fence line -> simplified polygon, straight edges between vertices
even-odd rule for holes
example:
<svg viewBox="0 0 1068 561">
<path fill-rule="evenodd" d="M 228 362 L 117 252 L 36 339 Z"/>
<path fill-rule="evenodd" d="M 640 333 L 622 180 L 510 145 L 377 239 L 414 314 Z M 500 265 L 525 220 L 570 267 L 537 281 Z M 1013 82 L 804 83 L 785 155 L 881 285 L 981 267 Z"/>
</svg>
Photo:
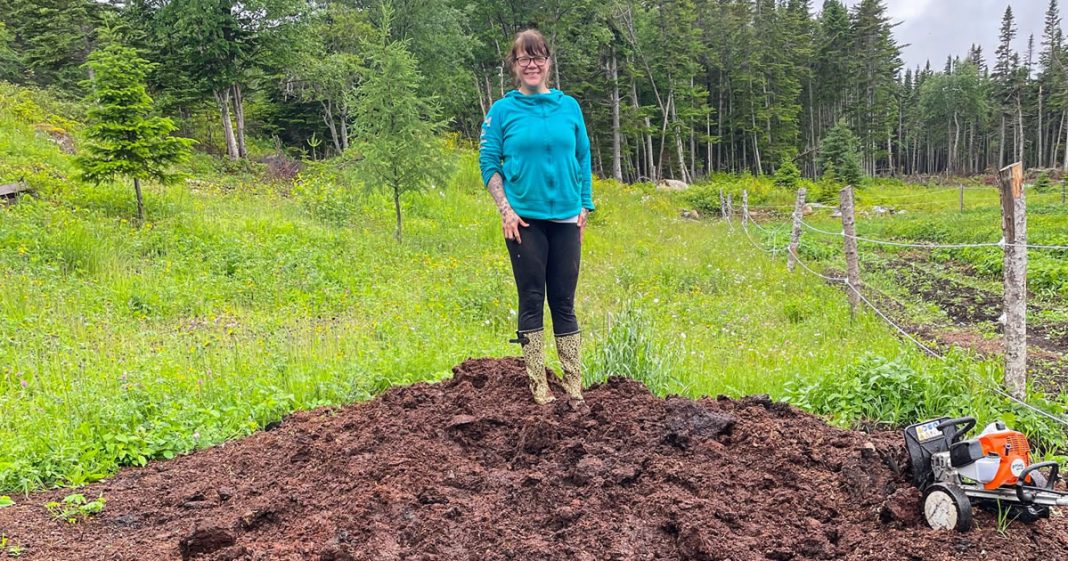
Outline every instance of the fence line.
<svg viewBox="0 0 1068 561">
<path fill-rule="evenodd" d="M 828 276 L 814 270 L 798 257 L 796 253 L 794 253 L 795 263 L 799 264 L 805 271 L 827 281 L 843 284 L 854 293 L 885 322 L 891 326 L 920 348 L 935 358 L 944 361 L 947 358 L 925 345 L 894 321 L 885 313 L 876 306 L 865 296 L 859 288 L 853 285 L 845 278 Z M 998 395 L 1068 428 L 1068 419 L 1050 413 L 1032 405 L 1010 394 L 997 386 L 980 377 L 968 375 L 967 379 L 975 382 Z M 960 373 L 963 377 L 965 373 Z"/>
<path fill-rule="evenodd" d="M 965 244 L 944 244 L 900 242 L 876 239 L 853 235 L 849 236 L 844 232 L 833 232 L 816 227 L 802 220 L 801 224 L 808 229 L 825 235 L 847 237 L 872 244 L 925 249 L 948 249 L 1004 247 L 1024 247 L 1030 249 L 1061 250 L 1068 250 L 1068 245 L 1018 244 L 1007 244 L 1003 239 L 998 242 L 988 242 Z"/>
<path fill-rule="evenodd" d="M 842 284 L 859 296 L 861 300 L 870 308 L 884 321 L 929 355 L 945 362 L 946 357 L 924 344 L 895 322 L 865 296 L 859 288 L 851 284 L 847 278 L 829 276 L 816 271 L 798 257 L 796 252 L 787 247 L 786 251 L 792 254 L 796 263 L 804 270 L 810 274 L 829 282 Z M 995 384 L 991 383 L 980 377 L 968 375 L 967 379 L 977 383 L 990 391 L 1037 414 L 1064 426 L 1068 427 L 1068 420 L 1062 417 L 1050 413 L 1010 394 Z M 746 228 L 745 232 L 751 244 L 766 253 L 773 254 L 778 250 L 768 250 L 754 240 Z"/>
</svg>

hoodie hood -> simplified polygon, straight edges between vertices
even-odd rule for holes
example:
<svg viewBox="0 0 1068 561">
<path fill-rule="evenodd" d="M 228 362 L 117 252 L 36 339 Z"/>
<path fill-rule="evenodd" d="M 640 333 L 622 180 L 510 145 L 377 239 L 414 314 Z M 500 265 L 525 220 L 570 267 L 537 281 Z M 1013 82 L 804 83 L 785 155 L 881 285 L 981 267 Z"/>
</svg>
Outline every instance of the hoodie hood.
<svg viewBox="0 0 1068 561">
<path fill-rule="evenodd" d="M 564 97 L 563 92 L 557 89 L 550 89 L 548 93 L 527 95 L 517 89 L 507 92 L 505 97 L 510 98 L 513 102 L 531 106 L 547 103 L 555 105 L 559 105 L 562 101 Z"/>
</svg>

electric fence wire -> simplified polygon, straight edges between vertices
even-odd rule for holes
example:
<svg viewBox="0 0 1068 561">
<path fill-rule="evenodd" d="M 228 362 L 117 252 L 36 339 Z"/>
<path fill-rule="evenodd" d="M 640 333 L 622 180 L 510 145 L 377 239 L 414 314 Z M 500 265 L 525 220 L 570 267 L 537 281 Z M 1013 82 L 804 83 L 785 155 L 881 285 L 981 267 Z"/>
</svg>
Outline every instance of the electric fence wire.
<svg viewBox="0 0 1068 561">
<path fill-rule="evenodd" d="M 747 227 L 743 227 L 742 229 L 751 245 L 757 249 L 769 255 L 776 256 L 782 251 L 782 249 L 774 246 L 770 249 L 764 247 L 753 238 Z M 750 217 L 749 222 L 755 224 Z"/>
<path fill-rule="evenodd" d="M 940 354 L 924 344 L 895 322 L 864 295 L 860 289 L 849 282 L 848 278 L 836 277 L 825 275 L 814 270 L 805 263 L 791 247 L 787 246 L 786 251 L 794 257 L 794 261 L 805 271 L 826 281 L 845 285 L 848 289 L 852 291 L 885 322 L 921 349 L 933 357 L 945 361 L 946 357 Z M 1062 425 L 1068 427 L 1068 420 L 1045 411 L 1015 397 L 996 385 L 989 383 L 980 377 L 968 376 L 970 380 L 978 383 L 990 391 L 1023 407 Z M 754 246 L 766 253 L 773 254 L 774 252 L 763 247 L 755 242 L 746 228 L 745 232 L 749 240 Z M 876 291 L 893 300 L 888 295 L 876 289 Z"/>
<path fill-rule="evenodd" d="M 1068 250 L 1068 245 L 1023 244 L 1019 243 L 1011 244 L 1005 243 L 1004 239 L 998 242 L 989 242 L 965 244 L 944 244 L 901 242 L 875 239 L 854 235 L 848 235 L 844 232 L 833 232 L 816 227 L 801 219 L 801 224 L 806 228 L 815 232 L 830 236 L 845 237 L 874 244 L 913 248 L 930 249 L 950 249 L 1004 247 L 1025 247 L 1029 249 L 1060 250 Z"/>
<path fill-rule="evenodd" d="M 796 263 L 809 273 L 830 282 L 834 282 L 843 284 L 854 293 L 883 320 L 924 351 L 939 360 L 946 361 L 946 357 L 938 353 L 924 344 L 895 322 L 886 314 L 876 306 L 855 286 L 846 278 L 828 276 L 814 270 L 802 261 L 792 248 L 788 248 Z M 1068 427 L 1068 420 L 1034 406 L 1016 397 L 997 386 L 980 377 L 967 375 L 968 379 L 977 383 L 989 390 L 1023 407 L 1062 425 Z"/>
</svg>

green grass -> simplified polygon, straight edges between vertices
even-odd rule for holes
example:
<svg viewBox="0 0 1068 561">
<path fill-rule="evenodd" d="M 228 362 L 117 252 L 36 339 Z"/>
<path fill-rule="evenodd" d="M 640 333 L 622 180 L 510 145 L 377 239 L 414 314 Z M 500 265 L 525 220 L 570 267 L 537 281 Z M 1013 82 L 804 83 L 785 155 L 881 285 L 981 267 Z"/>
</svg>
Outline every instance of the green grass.
<svg viewBox="0 0 1068 561">
<path fill-rule="evenodd" d="M 30 95 L 17 112 L 5 101 L 0 108 L 0 169 L 4 175 L 23 174 L 43 195 L 0 210 L 0 454 L 0 491 L 23 491 L 57 485 L 79 485 L 113 473 L 118 466 L 142 464 L 250 433 L 294 410 L 364 400 L 393 385 L 445 379 L 453 366 L 469 357 L 514 355 L 515 290 L 496 212 L 480 183 L 475 155 L 464 151 L 452 182 L 403 199 L 405 242 L 394 243 L 391 200 L 363 189 L 356 170 L 313 164 L 293 185 L 265 182 L 253 166 L 232 168 L 198 156 L 190 166 L 194 181 L 172 187 L 146 186 L 147 225 L 135 228 L 132 188 L 124 184 L 89 186 L 76 181 L 71 161 L 34 130 L 33 123 L 51 118 Z M 627 186 L 598 181 L 594 188 L 598 207 L 587 234 L 576 306 L 584 329 L 587 382 L 623 374 L 645 380 L 658 393 L 787 396 L 788 384 L 821 379 L 875 356 L 906 357 L 919 373 L 934 363 L 916 355 L 876 318 L 864 313 L 851 322 L 843 293 L 806 274 L 787 274 L 783 257 L 770 258 L 722 222 L 677 219 L 687 200 L 643 185 Z"/>
</svg>

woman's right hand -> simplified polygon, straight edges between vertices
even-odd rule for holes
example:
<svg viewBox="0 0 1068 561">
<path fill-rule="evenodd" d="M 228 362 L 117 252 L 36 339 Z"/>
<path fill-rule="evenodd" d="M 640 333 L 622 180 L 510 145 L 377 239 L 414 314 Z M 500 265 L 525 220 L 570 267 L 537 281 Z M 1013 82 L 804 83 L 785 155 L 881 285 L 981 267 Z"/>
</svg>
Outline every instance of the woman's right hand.
<svg viewBox="0 0 1068 561">
<path fill-rule="evenodd" d="M 521 245 L 520 226 L 525 227 L 530 226 L 518 216 L 510 206 L 502 210 L 502 228 L 504 236 L 506 240 L 514 240 Z"/>
</svg>

